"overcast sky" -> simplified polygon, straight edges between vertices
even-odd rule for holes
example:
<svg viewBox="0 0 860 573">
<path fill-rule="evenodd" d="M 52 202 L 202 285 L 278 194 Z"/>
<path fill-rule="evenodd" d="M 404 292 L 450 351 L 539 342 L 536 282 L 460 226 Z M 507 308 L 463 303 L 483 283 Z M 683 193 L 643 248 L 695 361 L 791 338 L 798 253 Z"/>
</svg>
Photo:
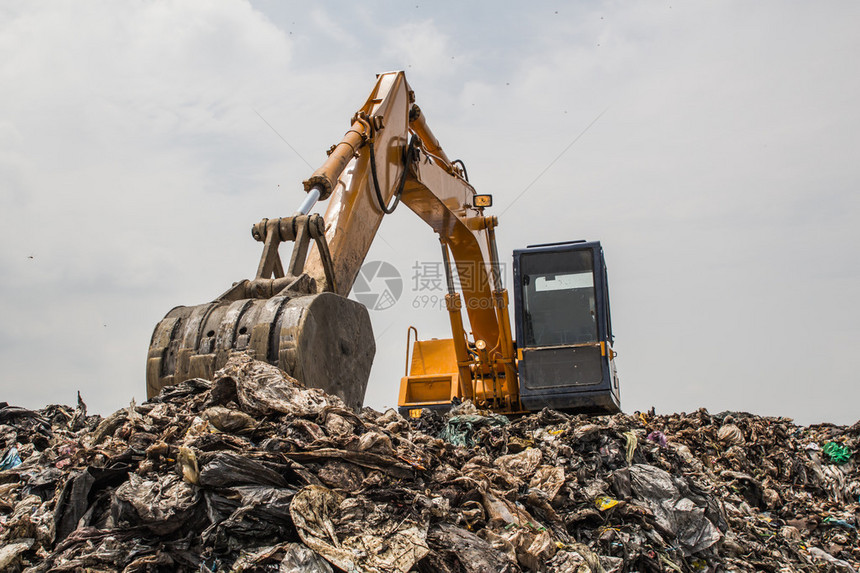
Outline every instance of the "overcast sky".
<svg viewBox="0 0 860 573">
<path fill-rule="evenodd" d="M 421 108 L 449 156 L 463 159 L 477 191 L 494 194 L 501 256 L 528 244 L 576 239 L 601 240 L 607 254 L 623 410 L 692 411 L 699 407 L 793 417 L 798 423 L 857 421 L 860 398 L 860 224 L 860 4 L 853 2 L 646 2 L 612 3 L 392 2 L 74 2 L 6 1 L 0 8 L 0 400 L 29 407 L 74 402 L 77 389 L 93 411 L 106 413 L 145 397 L 144 364 L 152 328 L 174 305 L 204 303 L 255 272 L 260 248 L 248 231 L 260 218 L 290 215 L 303 198 L 301 183 L 324 159 L 370 91 L 377 72 L 404 69 Z M 408 324 L 415 324 L 422 337 L 449 337 L 445 312 L 423 306 L 413 285 L 415 263 L 438 261 L 438 241 L 413 213 L 403 207 L 385 220 L 368 260 L 389 260 L 403 275 L 404 291 L 394 308 L 371 312 L 378 349 L 366 402 L 376 408 L 396 405 Z"/>
</svg>

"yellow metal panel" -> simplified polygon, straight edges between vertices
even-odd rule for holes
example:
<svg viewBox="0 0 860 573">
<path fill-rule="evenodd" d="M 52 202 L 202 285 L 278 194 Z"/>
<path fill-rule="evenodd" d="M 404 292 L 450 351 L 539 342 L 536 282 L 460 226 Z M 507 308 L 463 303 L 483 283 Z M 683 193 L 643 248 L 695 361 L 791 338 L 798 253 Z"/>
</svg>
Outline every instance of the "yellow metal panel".
<svg viewBox="0 0 860 573">
<path fill-rule="evenodd" d="M 438 404 L 450 402 L 452 397 L 452 389 L 456 389 L 459 378 L 456 372 L 445 375 L 406 376 L 401 379 L 401 386 L 399 406 L 410 406 L 422 404 Z"/>
<path fill-rule="evenodd" d="M 399 406 L 409 406 L 421 404 L 440 403 L 449 403 L 452 397 L 458 393 L 460 380 L 453 339 L 435 339 L 414 342 L 410 367 L 410 375 L 402 378 L 399 399 Z"/>
<path fill-rule="evenodd" d="M 433 339 L 435 340 L 415 341 L 413 345 L 412 358 L 410 368 L 410 376 L 441 374 L 447 374 L 457 372 L 458 368 L 453 339 Z"/>
</svg>

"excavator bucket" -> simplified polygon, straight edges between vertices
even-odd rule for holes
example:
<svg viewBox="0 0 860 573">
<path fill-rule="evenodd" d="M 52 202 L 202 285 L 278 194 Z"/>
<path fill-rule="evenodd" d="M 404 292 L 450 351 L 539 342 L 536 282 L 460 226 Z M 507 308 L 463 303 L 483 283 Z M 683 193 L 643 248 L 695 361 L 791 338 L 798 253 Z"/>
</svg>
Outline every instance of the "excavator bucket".
<svg viewBox="0 0 860 573">
<path fill-rule="evenodd" d="M 361 304 L 333 293 L 321 293 L 316 295 L 280 296 L 264 299 L 217 300 L 211 303 L 190 307 L 182 306 L 172 309 L 155 328 L 149 350 L 146 371 L 148 397 L 154 397 L 162 388 L 196 377 L 211 379 L 215 371 L 223 366 L 232 351 L 245 351 L 284 370 L 307 386 L 320 388 L 331 394 L 339 395 L 351 408 L 358 409 L 362 405 L 375 350 L 375 344 L 368 312 Z"/>
<path fill-rule="evenodd" d="M 196 377 L 211 378 L 215 371 L 223 366 L 232 351 L 244 351 L 285 371 L 308 387 L 320 388 L 343 399 L 351 407 L 358 410 L 362 405 L 375 350 L 375 343 L 368 311 L 362 304 L 335 293 L 336 282 L 325 236 L 325 223 L 320 215 L 300 214 L 280 219 L 265 219 L 253 227 L 252 234 L 264 247 L 256 278 L 239 282 L 211 303 L 191 307 L 179 306 L 170 311 L 154 330 L 147 358 L 146 372 L 148 397 L 154 397 L 162 388 Z M 324 269 L 324 279 L 318 281 L 303 271 L 311 240 L 315 244 Z M 285 272 L 278 250 L 280 242 L 294 242 L 293 253 Z"/>
</svg>

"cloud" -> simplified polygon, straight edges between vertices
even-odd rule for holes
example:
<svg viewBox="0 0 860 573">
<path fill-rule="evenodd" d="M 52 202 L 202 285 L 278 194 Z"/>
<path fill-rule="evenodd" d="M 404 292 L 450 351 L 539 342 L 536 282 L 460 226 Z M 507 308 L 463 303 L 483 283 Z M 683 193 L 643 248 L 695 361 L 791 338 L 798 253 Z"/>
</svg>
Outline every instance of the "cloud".
<svg viewBox="0 0 860 573">
<path fill-rule="evenodd" d="M 264 2 L 145 2 L 126 4 L 95 2 L 5 3 L 0 10 L 0 64 L 0 277 L 0 313 L 6 326 L 0 346 L 6 400 L 34 406 L 46 403 L 45 394 L 80 387 L 95 409 L 112 410 L 143 389 L 143 357 L 152 328 L 173 304 L 205 302 L 255 270 L 260 246 L 249 238 L 249 226 L 261 218 L 288 214 L 302 197 L 299 183 L 311 171 L 254 112 L 258 112 L 313 165 L 319 165 L 373 85 L 374 73 L 403 67 L 436 135 L 450 156 L 463 158 L 478 191 L 495 194 L 497 214 L 546 168 L 535 184 L 502 216 L 498 234 L 502 255 L 527 244 L 581 238 L 602 239 L 609 263 L 625 409 L 747 409 L 792 415 L 803 421 L 852 421 L 856 392 L 845 383 L 860 366 L 851 350 L 860 340 L 856 303 L 860 202 L 857 197 L 860 76 L 854 73 L 856 7 L 763 2 L 692 5 L 591 3 L 543 9 L 524 4 L 497 9 L 488 3 L 386 6 L 375 2 L 347 5 L 322 2 L 310 8 Z M 368 399 L 375 408 L 393 404 L 402 370 L 403 332 L 414 323 L 423 337 L 448 335 L 446 313 L 412 308 L 415 293 L 405 292 L 395 310 L 373 314 L 379 347 Z M 408 284 L 414 261 L 438 261 L 438 241 L 404 208 L 384 221 L 369 258 L 394 262 Z M 550 167 L 549 163 L 603 111 L 600 119 Z M 812 397 L 839 396 L 838 404 Z"/>
<path fill-rule="evenodd" d="M 400 25 L 393 29 L 387 34 L 385 46 L 388 53 L 394 55 L 397 61 L 401 65 L 401 69 L 414 68 L 422 74 L 432 77 L 436 77 L 452 73 L 453 69 L 460 64 L 457 60 L 449 38 L 437 28 L 433 20 L 424 20 Z"/>
</svg>

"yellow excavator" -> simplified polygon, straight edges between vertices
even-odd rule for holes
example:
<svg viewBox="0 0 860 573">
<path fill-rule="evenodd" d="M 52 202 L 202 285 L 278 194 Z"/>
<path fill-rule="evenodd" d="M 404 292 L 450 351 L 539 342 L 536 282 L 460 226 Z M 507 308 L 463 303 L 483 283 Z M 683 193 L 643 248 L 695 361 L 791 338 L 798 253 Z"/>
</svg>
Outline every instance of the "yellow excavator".
<svg viewBox="0 0 860 573">
<path fill-rule="evenodd" d="M 362 406 L 376 347 L 366 306 L 347 298 L 383 219 L 402 202 L 438 234 L 447 284 L 446 303 L 452 338 L 419 340 L 407 336 L 407 372 L 401 381 L 398 404 L 403 415 L 418 416 L 423 408 L 446 409 L 463 399 L 500 413 L 535 411 L 544 407 L 594 413 L 620 412 L 605 262 L 600 242 L 573 241 L 530 246 L 513 252 L 514 333 L 511 328 L 509 292 L 503 286 L 495 235 L 498 219 L 486 212 L 492 205 L 492 195 L 475 193 L 462 161 L 450 160 L 429 128 L 402 71 L 380 74 L 368 99 L 353 117 L 348 132 L 329 150 L 326 162 L 302 183 L 307 195 L 293 216 L 262 220 L 252 227 L 252 237 L 264 245 L 255 278 L 238 282 L 211 303 L 172 309 L 154 329 L 146 364 L 147 394 L 151 398 L 163 387 L 197 377 L 211 377 L 233 351 L 245 351 L 282 369 L 302 383 L 340 396 L 354 409 Z M 293 242 L 291 257 L 285 266 L 278 249 L 283 242 Z M 310 212 L 317 201 L 329 201 L 324 217 Z M 463 309 L 468 317 L 468 332 L 463 322 Z"/>
</svg>

